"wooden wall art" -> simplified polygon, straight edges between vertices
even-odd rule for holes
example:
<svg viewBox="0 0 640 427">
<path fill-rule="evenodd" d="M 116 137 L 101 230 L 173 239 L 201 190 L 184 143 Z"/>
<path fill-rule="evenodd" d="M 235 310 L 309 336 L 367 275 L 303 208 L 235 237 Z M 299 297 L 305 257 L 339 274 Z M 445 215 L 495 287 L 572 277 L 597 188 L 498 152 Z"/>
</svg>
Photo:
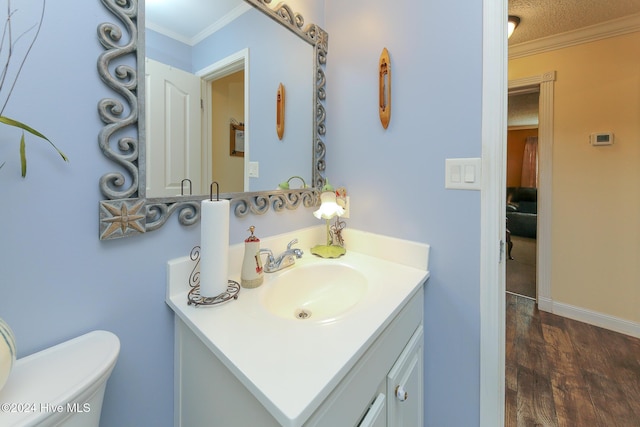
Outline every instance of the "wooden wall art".
<svg viewBox="0 0 640 427">
<path fill-rule="evenodd" d="M 276 112 L 276 128 L 279 139 L 282 140 L 284 132 L 285 126 L 285 91 L 284 86 L 280 82 L 277 93 Z"/>
<path fill-rule="evenodd" d="M 384 48 L 380 56 L 379 63 L 379 114 L 382 125 L 384 129 L 387 129 L 390 121 L 391 113 L 391 64 L 388 50 Z"/>
</svg>

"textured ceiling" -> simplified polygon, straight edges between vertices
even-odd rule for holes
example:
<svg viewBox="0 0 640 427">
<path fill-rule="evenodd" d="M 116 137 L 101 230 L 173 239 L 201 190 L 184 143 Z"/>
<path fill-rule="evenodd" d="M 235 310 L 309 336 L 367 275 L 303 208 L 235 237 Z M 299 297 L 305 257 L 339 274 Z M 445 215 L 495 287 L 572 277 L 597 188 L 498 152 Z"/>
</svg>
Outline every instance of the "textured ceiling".
<svg viewBox="0 0 640 427">
<path fill-rule="evenodd" d="M 509 45 L 521 43 L 574 30 L 617 18 L 621 18 L 630 15 L 640 13 L 640 0 L 509 0 L 509 15 L 515 15 L 521 18 L 521 22 L 509 40 Z"/>
</svg>

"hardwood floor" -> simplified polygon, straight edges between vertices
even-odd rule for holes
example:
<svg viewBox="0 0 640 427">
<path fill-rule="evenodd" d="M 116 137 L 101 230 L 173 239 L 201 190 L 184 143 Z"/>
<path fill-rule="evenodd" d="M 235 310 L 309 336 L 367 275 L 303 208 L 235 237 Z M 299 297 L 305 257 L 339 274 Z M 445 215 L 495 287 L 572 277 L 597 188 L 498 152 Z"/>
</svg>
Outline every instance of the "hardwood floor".
<svg viewBox="0 0 640 427">
<path fill-rule="evenodd" d="M 505 426 L 602 427 L 640 427 L 640 339 L 635 338 L 548 313 L 538 311 L 533 300 L 507 293 L 506 302 Z"/>
</svg>

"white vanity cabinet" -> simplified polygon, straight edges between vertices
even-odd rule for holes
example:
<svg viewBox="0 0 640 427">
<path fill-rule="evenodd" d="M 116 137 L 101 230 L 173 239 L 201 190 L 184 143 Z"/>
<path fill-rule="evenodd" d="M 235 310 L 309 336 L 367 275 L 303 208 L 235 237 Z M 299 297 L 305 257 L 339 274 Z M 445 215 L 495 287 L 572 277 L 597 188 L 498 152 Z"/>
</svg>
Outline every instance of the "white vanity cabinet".
<svg viewBox="0 0 640 427">
<path fill-rule="evenodd" d="M 176 316 L 176 350 L 175 425 L 185 427 L 220 425 L 227 427 L 252 425 L 261 427 L 278 426 L 330 427 L 343 426 L 376 427 L 411 427 L 422 426 L 423 414 L 423 289 L 420 285 L 416 291 L 388 324 L 345 372 L 334 387 L 306 419 L 293 421 L 289 425 L 278 421 L 263 403 L 266 396 L 254 395 L 209 349 L 186 323 Z M 281 376 L 306 374 L 303 372 L 287 372 L 288 366 L 273 366 L 274 370 L 282 369 Z M 296 395 L 296 390 L 290 390 L 292 397 Z M 234 333 L 231 326 L 229 332 Z"/>
<path fill-rule="evenodd" d="M 429 277 L 428 262 L 430 245 L 350 229 L 345 231 L 350 251 L 338 259 L 326 259 L 306 254 L 291 267 L 265 276 L 264 283 L 256 289 L 242 289 L 238 298 L 214 307 L 195 307 L 187 302 L 198 263 L 188 256 L 167 262 L 167 289 L 166 302 L 175 314 L 174 425 L 181 427 L 237 426 L 276 427 L 421 427 L 423 418 L 423 289 Z M 319 226 L 261 239 L 264 248 L 283 248 L 293 239 L 299 239 L 299 247 L 311 247 L 326 237 L 326 227 Z M 244 243 L 229 247 L 229 279 L 239 281 L 244 251 Z M 310 316 L 302 320 L 295 316 L 297 307 L 306 307 L 309 300 L 314 303 Z M 300 291 L 275 292 L 282 286 L 303 281 L 307 285 Z M 355 298 L 354 305 L 347 307 L 333 303 L 336 298 L 343 302 Z M 334 277 L 349 283 L 344 288 L 335 289 Z M 317 300 L 315 291 L 321 289 L 332 297 Z M 334 286 L 324 289 L 323 280 Z M 350 286 L 355 282 L 365 286 Z"/>
</svg>

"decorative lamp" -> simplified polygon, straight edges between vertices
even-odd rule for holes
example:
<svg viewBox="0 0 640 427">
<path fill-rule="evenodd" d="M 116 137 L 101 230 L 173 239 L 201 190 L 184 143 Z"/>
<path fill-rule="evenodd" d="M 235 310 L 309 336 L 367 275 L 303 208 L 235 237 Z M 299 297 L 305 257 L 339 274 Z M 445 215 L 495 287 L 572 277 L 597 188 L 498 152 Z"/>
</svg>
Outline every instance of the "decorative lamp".
<svg viewBox="0 0 640 427">
<path fill-rule="evenodd" d="M 521 19 L 517 16 L 513 15 L 509 15 L 508 18 L 508 26 L 507 24 L 508 32 L 508 38 L 510 38 L 513 33 L 515 29 L 519 24 Z"/>
<path fill-rule="evenodd" d="M 346 249 L 341 246 L 332 244 L 329 221 L 336 216 L 340 216 L 344 214 L 344 210 L 337 202 L 336 193 L 332 186 L 326 181 L 320 197 L 321 201 L 321 204 L 318 210 L 314 211 L 313 214 L 317 219 L 326 219 L 326 232 L 327 240 L 325 245 L 317 245 L 312 248 L 310 252 L 323 258 L 336 258 L 346 253 Z"/>
</svg>

